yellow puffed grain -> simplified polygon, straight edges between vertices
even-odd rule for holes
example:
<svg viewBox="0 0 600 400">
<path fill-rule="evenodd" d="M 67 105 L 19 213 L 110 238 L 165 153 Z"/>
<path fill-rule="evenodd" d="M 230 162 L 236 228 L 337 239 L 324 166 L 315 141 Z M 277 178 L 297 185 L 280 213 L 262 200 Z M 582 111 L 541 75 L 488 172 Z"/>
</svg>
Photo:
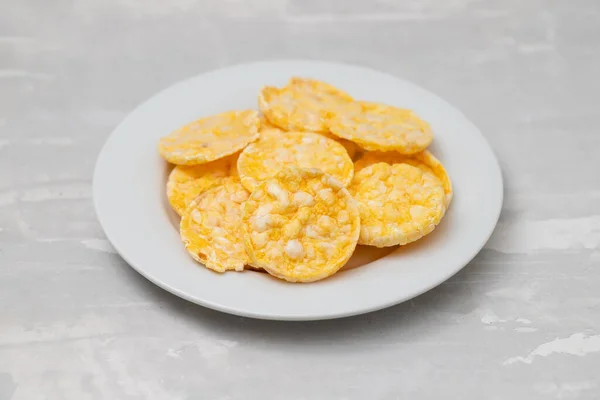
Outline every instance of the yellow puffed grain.
<svg viewBox="0 0 600 400">
<path fill-rule="evenodd" d="M 219 272 L 231 270 L 242 271 L 249 260 L 244 247 L 241 212 L 242 205 L 247 199 L 249 194 L 237 179 L 233 177 L 223 178 L 220 184 L 210 189 L 195 199 L 184 212 L 180 225 L 180 232 L 182 240 L 187 250 L 195 260 L 203 264 L 209 269 Z"/>
<path fill-rule="evenodd" d="M 213 186 L 219 183 L 223 178 L 227 177 L 233 162 L 238 160 L 232 156 L 208 163 L 194 166 L 175 166 L 169 175 L 167 183 L 167 197 L 174 210 L 181 216 L 190 203 L 199 195 Z"/>
<path fill-rule="evenodd" d="M 357 204 L 339 181 L 317 169 L 304 169 L 291 167 L 283 170 L 275 177 L 263 182 L 257 187 L 243 206 L 244 243 L 252 265 L 265 269 L 268 273 L 291 282 L 309 282 L 323 279 L 337 272 L 347 261 L 354 251 L 360 231 L 360 220 Z"/>
<path fill-rule="evenodd" d="M 339 143 L 320 134 L 305 132 L 287 132 L 280 136 L 266 136 L 246 147 L 241 153 L 237 163 L 237 169 L 243 185 L 251 192 L 261 182 L 273 177 L 282 169 L 288 166 L 295 166 L 305 168 L 318 168 L 342 182 L 343 185 L 347 185 L 351 182 L 354 169 L 353 163 L 344 147 Z"/>
<path fill-rule="evenodd" d="M 404 154 L 413 154 L 423 150 L 433 141 L 433 134 L 429 124 L 422 120 L 412 111 L 381 104 L 366 102 L 353 102 L 344 107 L 332 112 L 327 112 L 324 117 L 325 124 L 334 135 L 354 142 L 366 150 L 395 151 Z"/>
<path fill-rule="evenodd" d="M 359 204 L 361 223 L 361 229 L 359 244 L 383 247 L 406 244 L 417 240 L 433 231 L 444 215 L 446 209 L 444 188 L 439 179 L 433 174 L 408 164 L 388 164 L 384 162 L 378 162 L 365 167 L 356 172 L 349 190 Z"/>
<path fill-rule="evenodd" d="M 451 181 L 446 170 L 440 161 L 427 150 L 408 156 L 393 152 L 368 152 L 355 163 L 355 173 L 367 166 L 380 162 L 384 162 L 390 164 L 396 164 L 405 163 L 419 168 L 434 175 L 440 180 L 443 185 L 445 194 L 445 205 L 447 209 L 451 202 L 453 195 L 453 190 Z"/>
<path fill-rule="evenodd" d="M 267 86 L 260 91 L 258 103 L 260 110 L 271 123 L 287 131 L 301 131 L 324 132 L 328 131 L 322 120 L 322 114 L 327 111 L 332 111 L 340 105 L 353 100 L 350 95 L 324 82 L 296 77 L 291 79 L 286 86 L 279 88 Z"/>
<path fill-rule="evenodd" d="M 176 130 L 167 136 L 160 139 L 158 148 L 161 155 L 169 162 L 180 165 L 194 165 L 207 163 L 237 152 L 258 138 L 259 121 L 258 112 L 251 110 L 244 111 L 231 111 L 200 119 L 184 126 Z"/>
</svg>

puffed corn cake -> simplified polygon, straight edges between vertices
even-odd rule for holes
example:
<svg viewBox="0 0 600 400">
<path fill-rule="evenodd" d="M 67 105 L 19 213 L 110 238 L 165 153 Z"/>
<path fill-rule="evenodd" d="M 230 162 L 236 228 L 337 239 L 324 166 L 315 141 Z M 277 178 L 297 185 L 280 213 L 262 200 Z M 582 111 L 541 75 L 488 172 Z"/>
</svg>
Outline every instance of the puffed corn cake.
<svg viewBox="0 0 600 400">
<path fill-rule="evenodd" d="M 242 271 L 249 260 L 244 247 L 242 229 L 241 207 L 249 195 L 237 178 L 229 177 L 223 179 L 220 183 L 202 194 L 191 203 L 183 214 L 180 224 L 180 234 L 186 249 L 194 259 L 210 269 L 219 272 L 224 272 L 229 270 Z"/>
<path fill-rule="evenodd" d="M 350 103 L 333 111 L 326 111 L 323 115 L 324 123 L 331 133 L 343 139 L 353 141 L 365 150 L 396 151 L 403 154 L 413 154 L 424 150 L 433 141 L 433 133 L 428 123 L 420 119 L 413 111 L 376 103 L 360 101 Z"/>
<path fill-rule="evenodd" d="M 419 168 L 436 176 L 441 182 L 443 186 L 445 194 L 445 206 L 448 208 L 453 197 L 453 190 L 451 181 L 446 170 L 440 161 L 428 150 L 423 151 L 409 156 L 400 154 L 395 152 L 368 152 L 362 156 L 359 160 L 355 162 L 355 173 L 367 166 L 379 162 L 384 162 L 390 164 L 396 164 L 405 163 Z"/>
<path fill-rule="evenodd" d="M 251 191 L 261 182 L 274 176 L 282 169 L 288 166 L 296 166 L 304 168 L 319 168 L 336 178 L 345 186 L 351 182 L 354 170 L 353 162 L 344 147 L 336 141 L 319 134 L 308 132 L 287 132 L 283 134 L 264 137 L 260 140 L 247 146 L 239 156 L 237 164 L 237 171 L 244 186 Z"/>
<path fill-rule="evenodd" d="M 417 240 L 433 231 L 446 212 L 444 187 L 440 180 L 434 175 L 421 169 L 405 163 L 391 165 L 384 162 L 379 162 L 367 166 L 359 170 L 355 175 L 352 183 L 348 189 L 359 205 L 361 224 L 359 244 L 382 247 L 406 244 Z"/>
<path fill-rule="evenodd" d="M 311 282 L 325 278 L 335 273 L 346 263 L 353 253 L 357 242 L 360 230 L 360 218 L 357 204 L 339 181 L 317 169 L 306 169 L 291 167 L 283 170 L 275 177 L 261 183 L 252 193 L 244 204 L 242 213 L 245 247 L 253 266 L 262 268 L 272 275 L 291 282 Z"/>
<path fill-rule="evenodd" d="M 191 166 L 176 165 L 169 175 L 167 182 L 167 197 L 170 204 L 175 211 L 180 215 L 182 215 L 191 202 L 202 193 L 220 182 L 224 178 L 228 176 L 232 167 L 237 161 L 237 157 L 233 155 L 209 163 Z"/>
<path fill-rule="evenodd" d="M 252 109 L 244 111 L 231 111 L 212 116 L 199 119 L 180 128 L 160 139 L 158 149 L 162 157 L 173 164 L 186 165 L 194 165 L 207 163 L 238 152 L 250 143 L 258 139 L 259 135 L 258 131 L 260 123 L 258 113 Z"/>
<path fill-rule="evenodd" d="M 318 80 L 292 77 L 286 86 L 280 88 L 265 86 L 260 92 L 258 101 L 259 109 L 269 122 L 287 131 L 299 131 L 328 132 L 328 127 L 322 122 L 322 113 L 336 109 L 341 104 L 347 103 L 353 100 L 349 94 L 326 83 Z"/>
</svg>

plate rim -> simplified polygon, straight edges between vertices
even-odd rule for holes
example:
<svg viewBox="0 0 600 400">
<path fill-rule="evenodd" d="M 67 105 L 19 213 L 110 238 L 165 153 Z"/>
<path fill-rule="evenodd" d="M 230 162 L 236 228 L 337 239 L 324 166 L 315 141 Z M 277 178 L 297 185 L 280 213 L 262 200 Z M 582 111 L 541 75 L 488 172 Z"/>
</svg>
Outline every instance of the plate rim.
<svg viewBox="0 0 600 400">
<path fill-rule="evenodd" d="M 156 92 L 138 104 L 117 124 L 106 138 L 97 157 L 94 168 L 92 189 L 94 209 L 99 222 L 106 237 L 122 259 L 137 272 L 145 278 L 162 289 L 190 302 L 218 311 L 234 315 L 265 320 L 298 321 L 324 320 L 348 317 L 364 314 L 384 309 L 399 304 L 416 297 L 438 286 L 449 279 L 467 266 L 484 247 L 489 240 L 497 225 L 501 214 L 504 200 L 504 180 L 502 170 L 497 155 L 487 139 L 475 124 L 458 108 L 454 106 L 436 94 L 410 81 L 386 72 L 366 66 L 346 63 L 305 59 L 276 59 L 238 63 L 198 73 L 178 81 Z M 129 117 L 154 99 L 171 89 L 184 84 L 198 77 L 215 73 L 221 73 L 243 67 L 278 63 L 304 63 L 353 68 L 384 75 L 388 78 L 400 81 L 419 90 L 428 96 L 432 96 L 461 117 L 477 132 L 493 158 L 489 161 L 493 163 L 494 170 L 498 174 L 499 194 L 496 199 L 495 213 L 485 235 L 481 235 L 480 239 L 470 255 L 462 257 L 466 260 L 460 263 L 460 267 L 445 274 L 409 294 L 369 307 L 357 307 L 351 310 L 340 312 L 323 312 L 317 315 L 291 315 L 267 314 L 256 311 L 241 310 L 205 299 L 200 299 L 166 283 L 130 261 L 127 251 L 108 233 L 111 229 L 102 211 L 101 197 L 98 177 L 103 166 L 103 160 L 110 149 L 111 143 L 118 134 L 118 130 Z"/>
</svg>

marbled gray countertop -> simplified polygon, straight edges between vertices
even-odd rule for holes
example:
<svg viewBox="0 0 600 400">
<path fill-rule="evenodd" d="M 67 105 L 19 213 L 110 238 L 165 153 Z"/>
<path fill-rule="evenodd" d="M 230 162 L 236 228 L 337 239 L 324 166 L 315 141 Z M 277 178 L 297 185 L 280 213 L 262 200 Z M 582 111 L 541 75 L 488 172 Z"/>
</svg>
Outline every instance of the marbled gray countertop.
<svg viewBox="0 0 600 400">
<path fill-rule="evenodd" d="M 600 110 L 600 3 L 596 0 L 444 0 L 227 0 L 0 0 L 0 399 L 28 400 L 165 399 L 312 399 L 600 399 L 600 136 L 597 129 Z M 90 182 L 96 156 L 109 133 L 135 105 L 169 84 L 200 72 L 244 61 L 290 57 L 339 61 L 370 66 L 411 80 L 438 94 L 465 112 L 480 128 L 499 155 L 505 178 L 505 205 L 497 230 L 483 251 L 464 270 L 443 285 L 407 303 L 379 312 L 350 319 L 309 323 L 264 322 L 225 315 L 196 306 L 159 289 L 132 270 L 110 247 L 94 215 Z"/>
</svg>

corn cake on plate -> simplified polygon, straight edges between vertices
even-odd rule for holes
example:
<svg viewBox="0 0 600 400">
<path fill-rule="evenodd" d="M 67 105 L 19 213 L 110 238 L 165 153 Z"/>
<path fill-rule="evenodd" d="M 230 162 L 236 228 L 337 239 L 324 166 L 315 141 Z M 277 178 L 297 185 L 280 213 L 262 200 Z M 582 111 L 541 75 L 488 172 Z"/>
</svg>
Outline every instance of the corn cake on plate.
<svg viewBox="0 0 600 400">
<path fill-rule="evenodd" d="M 483 247 L 497 223 L 502 204 L 503 184 L 498 161 L 483 135 L 463 114 L 433 94 L 397 77 L 362 67 L 324 62 L 288 60 L 242 64 L 198 75 L 167 88 L 134 109 L 110 135 L 97 160 L 93 185 L 95 209 L 107 237 L 120 255 L 143 276 L 173 294 L 203 306 L 236 315 L 275 320 L 314 320 L 344 317 L 377 310 L 403 302 L 437 286 L 463 268 Z"/>
</svg>

